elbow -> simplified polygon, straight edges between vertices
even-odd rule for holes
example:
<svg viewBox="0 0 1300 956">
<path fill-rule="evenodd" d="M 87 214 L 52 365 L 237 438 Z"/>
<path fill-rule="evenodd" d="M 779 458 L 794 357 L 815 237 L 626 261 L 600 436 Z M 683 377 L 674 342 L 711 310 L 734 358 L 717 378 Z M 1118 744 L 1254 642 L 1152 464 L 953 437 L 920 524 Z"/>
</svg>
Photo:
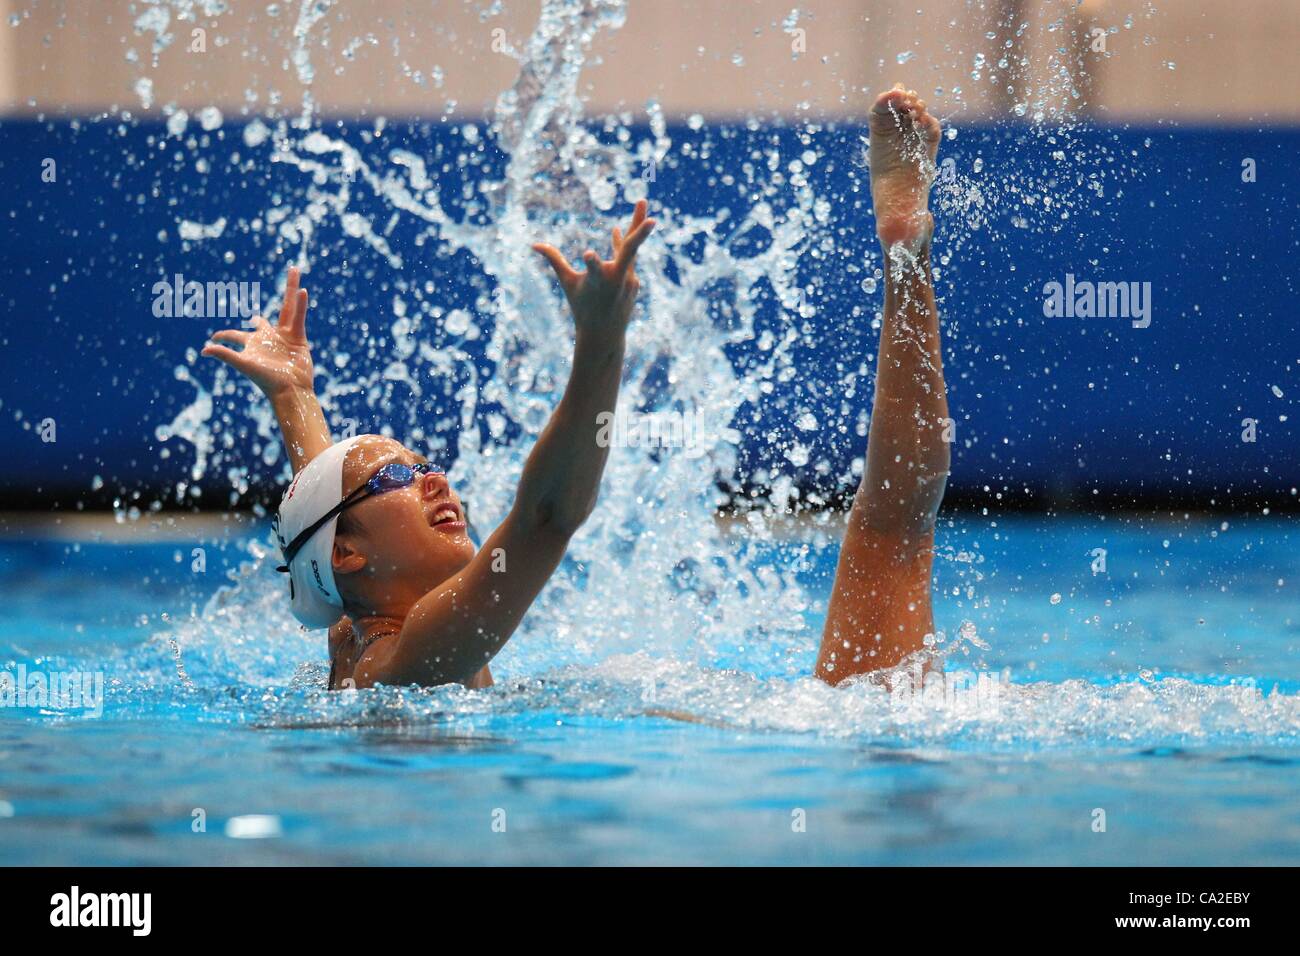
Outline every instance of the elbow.
<svg viewBox="0 0 1300 956">
<path fill-rule="evenodd" d="M 594 511 L 597 496 L 593 494 L 585 500 L 543 502 L 537 507 L 535 519 L 539 531 L 550 533 L 567 538 L 573 537 Z"/>
</svg>

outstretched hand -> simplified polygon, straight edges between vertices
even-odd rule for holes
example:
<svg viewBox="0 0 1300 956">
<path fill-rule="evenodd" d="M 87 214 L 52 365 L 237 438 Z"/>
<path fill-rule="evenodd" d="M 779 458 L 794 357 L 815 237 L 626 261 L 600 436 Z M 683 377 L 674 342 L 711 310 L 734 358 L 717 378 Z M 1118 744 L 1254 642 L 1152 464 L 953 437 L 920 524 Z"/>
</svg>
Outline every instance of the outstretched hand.
<svg viewBox="0 0 1300 956">
<path fill-rule="evenodd" d="M 220 360 L 246 376 L 268 397 L 289 389 L 303 389 L 310 392 L 314 387 L 314 370 L 305 331 L 308 291 L 299 288 L 300 270 L 292 266 L 288 271 L 285 295 L 277 324 L 273 326 L 261 314 L 253 317 L 254 330 L 226 329 L 213 333 L 211 342 L 203 348 L 202 355 Z M 240 351 L 217 342 L 241 346 Z"/>
<path fill-rule="evenodd" d="M 581 258 L 587 270 L 579 274 L 553 245 L 542 243 L 533 244 L 532 248 L 546 258 L 555 272 L 569 302 L 579 331 L 626 330 L 639 289 L 639 283 L 634 270 L 636 252 L 656 225 L 655 220 L 647 217 L 647 201 L 641 200 L 637 204 L 626 235 L 616 226 L 612 231 L 613 259 L 602 261 L 594 251 L 588 249 Z"/>
</svg>

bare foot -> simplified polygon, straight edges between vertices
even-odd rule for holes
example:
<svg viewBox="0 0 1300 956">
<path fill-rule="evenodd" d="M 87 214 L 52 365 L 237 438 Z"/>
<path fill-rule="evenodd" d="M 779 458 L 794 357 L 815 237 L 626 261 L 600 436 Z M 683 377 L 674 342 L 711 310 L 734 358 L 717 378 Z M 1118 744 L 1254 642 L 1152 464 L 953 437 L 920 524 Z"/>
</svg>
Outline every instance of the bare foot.
<svg viewBox="0 0 1300 956">
<path fill-rule="evenodd" d="M 928 241 L 933 229 L 933 219 L 928 209 L 928 193 L 936 172 L 935 160 L 941 133 L 939 120 L 927 113 L 925 104 L 914 91 L 905 91 L 899 83 L 893 89 L 879 95 L 869 115 L 869 159 L 871 188 L 879 238 L 887 249 L 900 242 L 914 254 Z"/>
</svg>

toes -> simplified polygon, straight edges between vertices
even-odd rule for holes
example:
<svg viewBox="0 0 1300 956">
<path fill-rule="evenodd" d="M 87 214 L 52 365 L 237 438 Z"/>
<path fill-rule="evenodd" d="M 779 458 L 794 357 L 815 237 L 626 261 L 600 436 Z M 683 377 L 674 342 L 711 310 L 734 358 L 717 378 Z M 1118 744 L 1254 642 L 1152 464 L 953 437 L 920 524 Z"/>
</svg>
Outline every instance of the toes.
<svg viewBox="0 0 1300 956">
<path fill-rule="evenodd" d="M 927 104 L 920 97 L 916 90 L 905 89 L 901 84 L 895 84 L 892 89 L 880 94 L 873 105 L 872 112 L 878 115 L 892 115 L 901 120 L 910 119 L 923 127 L 928 124 Z"/>
<path fill-rule="evenodd" d="M 879 95 L 873 106 L 872 112 L 883 115 L 892 113 L 899 114 L 905 114 L 911 111 L 913 104 L 912 94 L 910 94 L 899 85 Z"/>
<path fill-rule="evenodd" d="M 893 88 L 878 95 L 871 112 L 877 116 L 889 117 L 899 126 L 905 129 L 911 126 L 928 142 L 937 141 L 941 133 L 940 125 L 937 119 L 928 113 L 928 106 L 915 90 L 906 89 L 900 84 L 895 84 Z"/>
</svg>

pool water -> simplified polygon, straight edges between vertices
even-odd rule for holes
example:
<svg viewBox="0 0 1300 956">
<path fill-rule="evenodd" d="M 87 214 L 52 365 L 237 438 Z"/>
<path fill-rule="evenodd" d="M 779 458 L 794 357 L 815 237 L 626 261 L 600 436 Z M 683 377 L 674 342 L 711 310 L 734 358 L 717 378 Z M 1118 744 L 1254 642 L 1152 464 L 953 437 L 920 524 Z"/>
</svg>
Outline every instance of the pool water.
<svg viewBox="0 0 1300 956">
<path fill-rule="evenodd" d="M 103 537 L 78 524 L 8 525 L 0 544 L 0 578 L 9 612 L 0 628 L 0 671 L 101 671 L 107 684 L 102 715 L 0 706 L 0 864 L 750 864 L 1295 864 L 1300 853 L 1300 599 L 1292 518 L 957 516 L 942 519 L 936 620 L 948 636 L 947 673 L 980 672 L 1000 682 L 996 696 L 907 697 L 865 684 L 833 690 L 809 678 L 839 535 L 834 519 L 806 520 L 762 559 L 795 568 L 812 602 L 792 611 L 788 632 L 739 635 L 725 647 L 703 647 L 693 634 L 662 634 L 648 616 L 644 634 L 586 641 L 581 624 L 520 635 L 493 664 L 499 685 L 487 691 L 390 689 L 326 694 L 323 638 L 293 628 L 268 561 L 258 561 L 266 529 L 236 522 L 203 532 L 203 570 L 195 570 L 195 535 L 152 517 Z"/>
</svg>

